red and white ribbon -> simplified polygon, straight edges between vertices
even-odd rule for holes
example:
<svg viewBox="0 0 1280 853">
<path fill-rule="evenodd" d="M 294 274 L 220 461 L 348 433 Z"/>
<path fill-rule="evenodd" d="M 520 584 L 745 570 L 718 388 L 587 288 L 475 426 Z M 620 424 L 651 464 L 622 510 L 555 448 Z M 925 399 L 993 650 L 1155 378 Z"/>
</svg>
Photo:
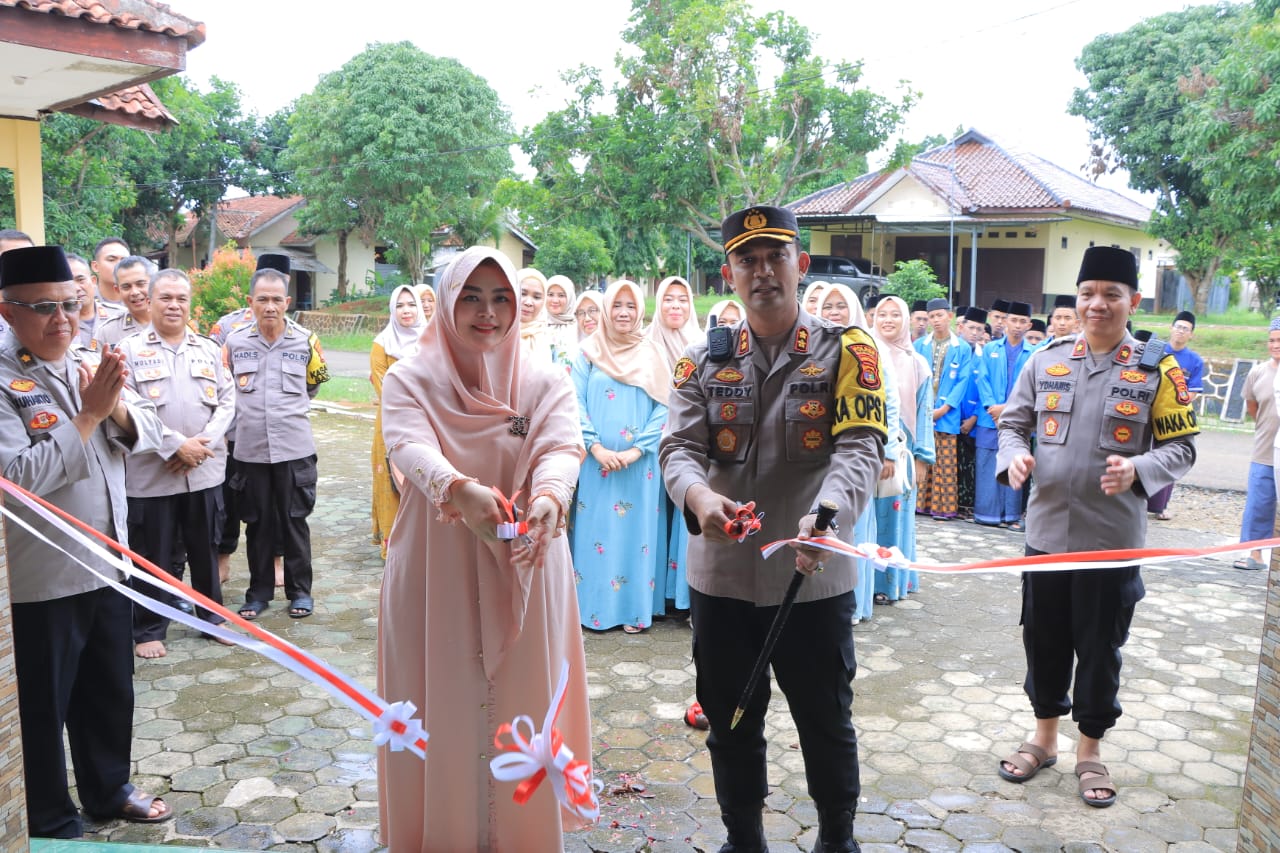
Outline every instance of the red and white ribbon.
<svg viewBox="0 0 1280 853">
<path fill-rule="evenodd" d="M 494 485 L 491 490 L 505 512 L 507 520 L 496 525 L 496 538 L 503 541 L 510 541 L 522 536 L 527 536 L 528 530 L 528 522 L 519 520 L 519 508 L 514 504 L 521 494 L 519 490 L 509 499 Z"/>
<path fill-rule="evenodd" d="M 540 730 L 535 730 L 532 717 L 521 715 L 500 726 L 494 738 L 495 747 L 503 752 L 490 761 L 491 771 L 498 781 L 519 781 L 512 798 L 518 804 L 525 804 L 544 779 L 549 778 L 554 795 L 564 808 L 584 819 L 595 822 L 599 816 L 598 793 L 604 783 L 594 779 L 589 761 L 576 760 L 572 751 L 564 744 L 562 735 L 554 725 L 564 703 L 571 668 L 566 659 L 562 664 L 560 679 Z M 508 742 L 503 740 L 504 735 L 509 736 Z"/>
<path fill-rule="evenodd" d="M 908 561 L 897 548 L 887 548 L 869 543 L 854 546 L 829 536 L 809 539 L 790 539 L 773 541 L 761 547 L 761 554 L 767 558 L 786 546 L 795 545 L 823 550 L 834 554 L 869 560 L 880 571 L 890 567 L 940 574 L 1009 573 L 1110 569 L 1142 564 L 1147 566 L 1160 565 L 1209 556 L 1280 547 L 1280 538 L 1276 538 L 1201 548 L 1148 548 L 1084 551 L 974 561 L 966 563 L 938 564 Z"/>
<path fill-rule="evenodd" d="M 0 501 L 0 514 L 52 547 L 138 605 L 174 621 L 259 654 L 292 671 L 344 702 L 374 724 L 376 743 L 387 743 L 393 750 L 407 749 L 424 758 L 428 735 L 412 716 L 416 710 L 411 702 L 391 705 L 346 675 L 201 594 L 121 544 L 50 503 L 6 479 L 0 477 L 0 491 L 13 498 L 60 533 L 89 551 L 106 571 L 73 555 Z M 249 637 L 184 612 L 163 601 L 151 598 L 118 579 L 117 572 L 215 613 L 253 636 Z"/>
</svg>

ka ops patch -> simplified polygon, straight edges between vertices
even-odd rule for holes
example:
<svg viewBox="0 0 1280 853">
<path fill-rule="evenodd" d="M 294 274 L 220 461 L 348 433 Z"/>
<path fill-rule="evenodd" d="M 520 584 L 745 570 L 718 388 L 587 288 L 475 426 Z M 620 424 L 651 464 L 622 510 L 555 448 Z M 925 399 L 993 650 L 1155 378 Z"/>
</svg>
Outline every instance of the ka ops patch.
<svg viewBox="0 0 1280 853">
<path fill-rule="evenodd" d="M 841 337 L 841 353 L 835 389 L 835 418 L 831 435 L 838 435 L 846 430 L 861 427 L 873 429 L 887 440 L 887 412 L 878 351 L 871 336 L 860 328 L 852 327 L 845 330 Z"/>
</svg>

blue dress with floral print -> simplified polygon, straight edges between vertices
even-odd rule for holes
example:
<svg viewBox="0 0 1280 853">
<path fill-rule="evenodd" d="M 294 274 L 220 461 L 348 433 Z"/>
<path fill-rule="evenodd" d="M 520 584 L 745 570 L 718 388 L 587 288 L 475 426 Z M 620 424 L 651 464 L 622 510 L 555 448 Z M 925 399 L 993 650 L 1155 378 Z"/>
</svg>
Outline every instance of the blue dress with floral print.
<svg viewBox="0 0 1280 853">
<path fill-rule="evenodd" d="M 643 389 L 615 380 L 580 355 L 574 362 L 572 377 L 577 392 L 584 443 L 587 448 L 598 443 L 611 450 L 621 451 L 634 446 L 644 452 L 640 459 L 626 468 L 607 473 L 589 452 L 583 463 L 571 519 L 571 542 L 582 625 L 600 631 L 621 625 L 645 628 L 652 624 L 658 559 L 668 551 L 662 501 L 663 487 L 656 453 L 667 417 L 667 408 L 653 400 Z"/>
</svg>

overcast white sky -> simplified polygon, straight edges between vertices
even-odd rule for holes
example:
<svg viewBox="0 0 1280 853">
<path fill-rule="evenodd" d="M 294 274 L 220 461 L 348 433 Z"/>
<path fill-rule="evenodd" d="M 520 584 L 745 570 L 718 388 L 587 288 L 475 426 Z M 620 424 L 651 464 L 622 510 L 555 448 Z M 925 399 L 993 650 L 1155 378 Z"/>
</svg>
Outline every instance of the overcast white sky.
<svg viewBox="0 0 1280 853">
<path fill-rule="evenodd" d="M 890 95 L 903 79 L 923 95 L 908 119 L 905 136 L 914 140 L 934 132 L 949 135 L 958 126 L 976 128 L 1005 146 L 1030 150 L 1076 172 L 1087 156 L 1088 138 L 1084 122 L 1065 113 L 1073 89 L 1086 81 L 1073 64 L 1083 46 L 1100 33 L 1121 31 L 1144 18 L 1193 5 L 1180 0 L 995 0 L 969 5 L 940 0 L 888 3 L 859 0 L 787 0 L 785 10 L 815 34 L 816 52 L 830 63 L 865 60 L 865 80 L 875 90 Z M 584 63 L 611 70 L 631 8 L 630 0 L 593 0 L 589 3 L 490 0 L 484 3 L 363 0 L 358 3 L 303 3 L 256 0 L 170 0 L 174 10 L 207 24 L 208 41 L 188 55 L 188 76 L 203 86 L 213 74 L 238 84 L 248 108 L 266 115 L 313 88 L 321 75 L 339 67 L 371 42 L 411 41 L 430 54 L 454 57 L 490 83 L 511 111 L 517 131 L 537 123 L 546 113 L 562 106 L 567 92 L 559 73 Z M 758 14 L 780 6 L 778 0 L 758 0 L 752 6 Z M 1112 178 L 1105 185 L 1123 190 L 1123 182 Z"/>
</svg>

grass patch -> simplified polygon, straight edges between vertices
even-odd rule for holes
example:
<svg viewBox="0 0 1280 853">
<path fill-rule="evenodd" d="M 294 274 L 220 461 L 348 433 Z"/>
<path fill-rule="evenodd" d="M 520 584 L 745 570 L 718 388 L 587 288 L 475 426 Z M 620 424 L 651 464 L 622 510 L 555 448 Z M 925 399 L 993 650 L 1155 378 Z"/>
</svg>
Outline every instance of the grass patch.
<svg viewBox="0 0 1280 853">
<path fill-rule="evenodd" d="M 370 352 L 372 348 L 372 343 L 378 331 L 361 332 L 320 335 L 321 344 L 326 349 L 348 352 Z"/>
<path fill-rule="evenodd" d="M 374 404 L 374 393 L 372 384 L 366 379 L 362 378 L 334 376 L 320 386 L 316 399 L 326 402 L 337 403 L 351 406 L 373 408 Z"/>
</svg>

